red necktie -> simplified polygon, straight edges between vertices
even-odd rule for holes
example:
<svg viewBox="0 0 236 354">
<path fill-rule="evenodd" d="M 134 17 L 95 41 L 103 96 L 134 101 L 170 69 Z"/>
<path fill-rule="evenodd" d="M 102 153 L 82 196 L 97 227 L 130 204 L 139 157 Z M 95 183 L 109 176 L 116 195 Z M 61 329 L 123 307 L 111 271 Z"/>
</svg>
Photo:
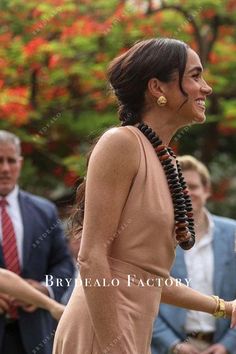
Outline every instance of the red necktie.
<svg viewBox="0 0 236 354">
<path fill-rule="evenodd" d="M 2 236 L 2 246 L 5 263 L 7 269 L 19 275 L 20 273 L 20 267 L 17 249 L 16 238 L 14 229 L 12 221 L 6 210 L 6 205 L 8 204 L 7 200 L 3 198 L 3 199 L 0 200 L 1 216 Z M 12 318 L 18 318 L 17 309 L 15 306 L 11 306 L 10 309 L 9 313 Z"/>
</svg>

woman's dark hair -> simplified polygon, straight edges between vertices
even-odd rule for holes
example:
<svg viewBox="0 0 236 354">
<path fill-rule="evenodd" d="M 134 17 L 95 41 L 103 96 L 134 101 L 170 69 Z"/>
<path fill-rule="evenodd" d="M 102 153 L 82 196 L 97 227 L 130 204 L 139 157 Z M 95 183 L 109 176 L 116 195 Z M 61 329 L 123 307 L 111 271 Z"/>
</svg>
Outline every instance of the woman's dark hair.
<svg viewBox="0 0 236 354">
<path fill-rule="evenodd" d="M 108 67 L 108 80 L 113 91 L 118 101 L 118 114 L 122 126 L 129 125 L 133 125 L 141 121 L 145 106 L 145 94 L 149 80 L 152 78 L 156 78 L 163 82 L 170 82 L 175 72 L 179 73 L 179 86 L 182 93 L 186 96 L 182 86 L 182 82 L 187 60 L 187 52 L 188 46 L 183 42 L 175 39 L 163 38 L 155 39 L 144 40 L 137 43 L 124 53 L 113 60 Z M 85 179 L 77 189 L 76 202 L 76 209 L 72 216 L 71 229 L 72 235 L 76 236 L 83 226 L 85 194 Z M 88 155 L 91 155 L 92 149 Z M 87 164 L 88 166 L 89 156 L 88 158 Z"/>
<path fill-rule="evenodd" d="M 182 87 L 182 81 L 186 65 L 187 57 L 187 51 L 188 45 L 179 40 L 164 38 L 152 39 L 142 41 L 137 43 L 126 52 L 113 60 L 110 64 L 108 70 L 108 78 L 111 86 L 118 100 L 119 108 L 118 115 L 123 125 L 132 125 L 140 122 L 145 105 L 145 94 L 149 80 L 152 78 L 156 78 L 163 82 L 167 82 L 171 81 L 173 73 L 179 73 L 179 86 L 182 93 L 186 95 Z"/>
</svg>

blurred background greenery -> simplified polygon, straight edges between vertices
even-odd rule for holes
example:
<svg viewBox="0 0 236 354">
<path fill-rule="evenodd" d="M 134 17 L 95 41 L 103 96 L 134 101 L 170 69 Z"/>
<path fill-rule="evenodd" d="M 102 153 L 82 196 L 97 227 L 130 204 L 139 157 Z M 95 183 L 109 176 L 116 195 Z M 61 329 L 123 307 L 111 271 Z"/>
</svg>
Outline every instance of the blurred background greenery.
<svg viewBox="0 0 236 354">
<path fill-rule="evenodd" d="M 67 195 L 78 178 L 84 176 L 86 165 L 86 154 L 92 141 L 108 127 L 118 125 L 115 102 L 106 83 L 106 69 L 109 61 L 132 45 L 137 40 L 155 37 L 166 36 L 184 40 L 199 53 L 205 69 L 205 79 L 213 86 L 214 92 L 208 100 L 207 123 L 203 126 L 188 127 L 178 132 L 172 141 L 172 145 L 178 154 L 192 154 L 207 164 L 212 174 L 213 182 L 213 193 L 210 203 L 211 211 L 236 218 L 236 136 L 236 0 L 181 0 L 177 1 L 139 0 L 45 0 L 41 2 L 34 0 L 0 0 L 0 129 L 7 129 L 17 134 L 23 141 L 24 168 L 20 185 L 27 190 L 59 201 Z"/>
</svg>

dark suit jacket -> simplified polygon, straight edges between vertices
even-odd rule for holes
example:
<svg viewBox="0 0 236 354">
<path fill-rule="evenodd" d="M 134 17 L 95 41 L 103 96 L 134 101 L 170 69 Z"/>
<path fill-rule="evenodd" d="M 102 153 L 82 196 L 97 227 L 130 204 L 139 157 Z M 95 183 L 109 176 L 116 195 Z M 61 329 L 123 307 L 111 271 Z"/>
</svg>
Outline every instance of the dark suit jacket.
<svg viewBox="0 0 236 354">
<path fill-rule="evenodd" d="M 214 227 L 213 240 L 214 266 L 213 284 L 214 288 L 214 294 L 226 300 L 232 300 L 236 298 L 236 254 L 235 250 L 236 244 L 236 222 L 232 220 L 223 217 L 213 216 Z M 152 344 L 152 354 L 167 354 L 169 349 L 176 340 L 183 341 L 187 338 L 184 331 L 184 327 L 186 319 L 187 310 L 169 305 L 163 304 L 160 307 L 159 315 L 154 324 Z M 236 354 L 236 329 L 229 329 L 230 320 L 226 319 L 219 319 L 216 323 L 216 331 L 213 339 L 213 343 L 220 343 L 224 345 L 230 354 Z M 173 267 L 171 273 L 173 277 L 181 279 L 184 284 L 184 278 L 188 278 L 187 270 L 184 258 L 184 251 L 178 246 L 176 254 L 176 259 Z"/>
<path fill-rule="evenodd" d="M 24 230 L 23 247 L 23 262 L 21 276 L 24 278 L 30 278 L 40 282 L 45 280 L 45 275 L 48 274 L 58 278 L 70 278 L 73 276 L 74 268 L 70 254 L 68 250 L 63 232 L 61 228 L 56 209 L 52 203 L 45 199 L 20 190 L 19 195 L 19 200 Z M 46 310 L 37 310 L 31 314 L 20 310 L 20 314 L 19 321 L 22 339 L 28 354 L 40 353 L 41 354 L 51 354 L 53 338 L 55 331 L 55 322 Z M 55 299 L 59 301 L 66 289 L 66 282 L 64 281 L 63 287 L 57 286 L 55 281 L 52 287 L 54 293 Z M 0 348 L 1 348 L 5 325 L 5 318 L 2 314 L 0 317 Z M 0 267 L 5 267 L 1 243 L 0 245 Z"/>
</svg>

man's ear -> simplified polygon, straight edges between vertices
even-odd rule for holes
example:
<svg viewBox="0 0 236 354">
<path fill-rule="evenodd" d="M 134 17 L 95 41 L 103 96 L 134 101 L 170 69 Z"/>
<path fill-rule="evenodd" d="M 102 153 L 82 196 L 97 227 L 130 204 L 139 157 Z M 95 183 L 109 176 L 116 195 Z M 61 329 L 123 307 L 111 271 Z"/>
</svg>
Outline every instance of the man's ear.
<svg viewBox="0 0 236 354">
<path fill-rule="evenodd" d="M 19 156 L 19 160 L 21 168 L 22 168 L 24 161 L 24 157 L 23 156 Z"/>
<path fill-rule="evenodd" d="M 208 185 L 204 187 L 205 189 L 205 191 L 207 195 L 207 199 L 209 199 L 212 195 L 212 189 L 210 185 Z"/>
</svg>

